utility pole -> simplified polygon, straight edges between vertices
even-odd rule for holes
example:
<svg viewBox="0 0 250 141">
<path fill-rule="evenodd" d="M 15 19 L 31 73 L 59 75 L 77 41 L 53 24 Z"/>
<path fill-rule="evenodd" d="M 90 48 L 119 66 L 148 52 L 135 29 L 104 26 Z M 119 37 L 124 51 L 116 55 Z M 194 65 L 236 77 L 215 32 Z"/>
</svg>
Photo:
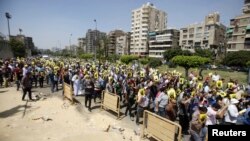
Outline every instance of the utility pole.
<svg viewBox="0 0 250 141">
<path fill-rule="evenodd" d="M 8 25 L 8 29 L 9 39 L 10 41 L 10 32 L 9 19 L 11 19 L 11 15 L 7 12 L 6 11 L 5 15 L 7 19 Z"/>
<path fill-rule="evenodd" d="M 97 43 L 97 23 L 96 19 L 94 19 L 95 25 L 95 40 L 94 45 L 95 43 L 94 47 L 95 45 L 94 49 L 95 57 L 95 62 L 96 60 L 96 55 L 97 51 L 96 53 Z"/>
<path fill-rule="evenodd" d="M 69 42 L 70 54 L 71 59 L 72 58 L 72 54 L 71 41 L 72 34 L 70 34 Z"/>
</svg>

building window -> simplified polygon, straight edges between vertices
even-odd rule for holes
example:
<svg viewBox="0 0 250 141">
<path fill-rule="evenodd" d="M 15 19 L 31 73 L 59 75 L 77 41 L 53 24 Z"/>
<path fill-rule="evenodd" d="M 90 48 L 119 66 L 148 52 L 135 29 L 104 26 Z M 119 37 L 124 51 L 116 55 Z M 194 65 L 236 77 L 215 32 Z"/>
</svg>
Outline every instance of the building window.
<svg viewBox="0 0 250 141">
<path fill-rule="evenodd" d="M 194 28 L 190 28 L 189 31 L 189 33 L 194 33 Z"/>
</svg>

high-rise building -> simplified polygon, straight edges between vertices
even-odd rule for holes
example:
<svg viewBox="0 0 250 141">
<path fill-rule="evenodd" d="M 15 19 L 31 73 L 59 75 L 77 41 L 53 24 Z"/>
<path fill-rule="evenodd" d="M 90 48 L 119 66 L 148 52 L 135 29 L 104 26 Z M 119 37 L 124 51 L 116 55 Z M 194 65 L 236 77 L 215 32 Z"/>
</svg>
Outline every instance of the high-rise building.
<svg viewBox="0 0 250 141">
<path fill-rule="evenodd" d="M 173 48 L 178 48 L 179 46 L 179 37 L 180 33 L 179 30 L 173 29 L 165 29 L 167 30 L 153 32 L 149 32 L 149 57 L 161 58 L 162 60 L 163 56 L 163 53 L 167 50 Z"/>
<path fill-rule="evenodd" d="M 78 38 L 78 47 L 81 51 L 86 52 L 86 38 Z"/>
<path fill-rule="evenodd" d="M 153 4 L 149 3 L 143 5 L 139 8 L 132 11 L 132 16 L 131 35 L 131 39 L 130 50 L 131 54 L 134 54 L 143 56 L 148 55 L 148 33 L 152 31 L 161 31 L 165 29 L 166 29 L 167 18 L 167 14 L 164 11 L 156 9 L 156 8 Z"/>
<path fill-rule="evenodd" d="M 193 52 L 194 52 L 195 48 L 208 49 L 214 50 L 216 54 L 217 53 L 223 53 L 223 47 L 225 44 L 225 36 L 226 26 L 222 24 L 219 22 L 220 18 L 220 17 L 219 13 L 215 12 L 205 17 L 205 21 L 204 22 L 192 24 L 180 29 L 180 39 L 179 43 L 182 49 L 185 50 L 189 50 Z"/>
<path fill-rule="evenodd" d="M 127 32 L 129 33 L 125 33 L 127 34 L 116 38 L 116 54 L 121 55 L 127 55 L 129 54 L 130 42 L 130 32 Z"/>
<path fill-rule="evenodd" d="M 230 25 L 227 29 L 227 33 L 226 31 L 227 37 L 227 52 L 234 51 L 246 50 L 250 51 L 250 0 L 245 0 L 244 3 L 243 10 L 242 8 L 243 12 L 241 15 L 237 16 L 233 19 L 230 20 Z"/>
<path fill-rule="evenodd" d="M 95 53 L 95 47 L 97 52 L 98 48 L 99 40 L 106 36 L 106 33 L 102 32 L 101 32 L 98 30 L 93 30 L 89 29 L 86 34 L 86 52 L 89 53 Z"/>
<path fill-rule="evenodd" d="M 116 52 L 116 44 L 117 38 L 121 36 L 125 36 L 125 32 L 121 30 L 113 30 L 115 31 L 111 31 L 108 35 L 109 42 L 108 47 L 108 54 L 115 54 Z"/>
</svg>

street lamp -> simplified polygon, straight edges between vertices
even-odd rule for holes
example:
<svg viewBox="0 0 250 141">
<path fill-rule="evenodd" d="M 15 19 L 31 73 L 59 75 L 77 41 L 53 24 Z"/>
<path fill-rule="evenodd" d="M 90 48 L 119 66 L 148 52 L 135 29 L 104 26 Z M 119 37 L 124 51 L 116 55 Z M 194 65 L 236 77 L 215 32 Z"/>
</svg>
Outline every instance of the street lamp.
<svg viewBox="0 0 250 141">
<path fill-rule="evenodd" d="M 72 34 L 70 34 L 69 42 L 70 54 L 72 58 L 72 51 L 71 44 L 71 40 Z"/>
<path fill-rule="evenodd" d="M 21 27 L 20 29 L 19 27 L 20 36 L 21 35 L 22 31 Z"/>
<path fill-rule="evenodd" d="M 96 19 L 94 19 L 95 25 L 95 42 L 93 43 L 95 43 L 94 47 L 95 45 L 94 49 L 95 57 L 95 62 L 96 60 L 96 54 L 97 40 L 97 23 Z"/>
<path fill-rule="evenodd" d="M 11 15 L 7 12 L 6 11 L 5 15 L 7 19 L 8 25 L 8 29 L 9 39 L 10 41 L 10 32 L 9 19 L 11 19 Z"/>
</svg>

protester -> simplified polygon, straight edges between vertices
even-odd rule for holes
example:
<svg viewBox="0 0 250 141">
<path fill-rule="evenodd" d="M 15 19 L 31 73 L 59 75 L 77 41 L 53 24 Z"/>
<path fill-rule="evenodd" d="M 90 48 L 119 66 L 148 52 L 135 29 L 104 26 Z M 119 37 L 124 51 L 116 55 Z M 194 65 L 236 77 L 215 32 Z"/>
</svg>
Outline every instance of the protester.
<svg viewBox="0 0 250 141">
<path fill-rule="evenodd" d="M 24 102 L 25 98 L 25 97 L 28 91 L 28 93 L 29 99 L 32 100 L 33 100 L 32 97 L 32 92 L 31 91 L 32 87 L 32 83 L 31 78 L 32 80 L 32 76 L 31 72 L 27 72 L 25 76 L 23 77 L 21 82 L 23 91 L 22 101 L 23 100 Z"/>
</svg>

